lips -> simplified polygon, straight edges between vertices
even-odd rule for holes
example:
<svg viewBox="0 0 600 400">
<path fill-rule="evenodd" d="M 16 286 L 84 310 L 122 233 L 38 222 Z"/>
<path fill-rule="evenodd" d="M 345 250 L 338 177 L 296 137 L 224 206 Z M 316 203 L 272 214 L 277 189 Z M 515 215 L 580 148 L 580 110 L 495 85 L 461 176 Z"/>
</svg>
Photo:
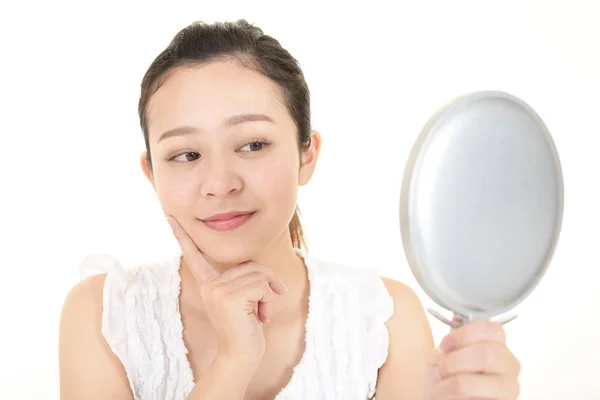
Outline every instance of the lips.
<svg viewBox="0 0 600 400">
<path fill-rule="evenodd" d="M 223 213 L 219 214 L 216 214 L 207 218 L 206 218 L 201 221 L 207 222 L 222 221 L 234 218 L 236 217 L 248 215 L 253 213 L 254 212 L 246 211 L 248 212 L 240 211 L 234 211 L 232 212 Z"/>
<path fill-rule="evenodd" d="M 206 226 L 211 229 L 219 232 L 223 232 L 233 230 L 243 225 L 253 216 L 255 212 L 240 212 L 236 211 L 234 212 L 230 212 L 219 214 L 214 215 L 208 218 L 201 220 L 204 224 Z"/>
</svg>

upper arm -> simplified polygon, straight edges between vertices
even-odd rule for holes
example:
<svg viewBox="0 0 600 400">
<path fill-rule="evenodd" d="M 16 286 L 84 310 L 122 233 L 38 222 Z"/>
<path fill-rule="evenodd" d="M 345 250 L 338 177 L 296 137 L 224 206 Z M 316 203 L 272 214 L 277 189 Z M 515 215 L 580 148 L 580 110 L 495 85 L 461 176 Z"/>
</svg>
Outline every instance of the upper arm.
<svg viewBox="0 0 600 400">
<path fill-rule="evenodd" d="M 394 313 L 387 323 L 390 340 L 387 360 L 380 369 L 377 386 L 377 400 L 419 400 L 423 398 L 427 365 L 433 349 L 433 339 L 430 327 L 422 305 L 415 292 L 402 283 L 386 278 L 382 279 L 394 301 Z"/>
<path fill-rule="evenodd" d="M 110 399 L 119 400 L 131 400 L 133 396 L 123 367 L 119 360 L 111 350 L 101 332 L 102 320 L 102 299 L 105 275 L 98 275 L 83 280 L 70 291 L 64 303 L 60 320 L 59 339 L 60 399 L 65 400 L 85 399 L 90 400 Z"/>
</svg>

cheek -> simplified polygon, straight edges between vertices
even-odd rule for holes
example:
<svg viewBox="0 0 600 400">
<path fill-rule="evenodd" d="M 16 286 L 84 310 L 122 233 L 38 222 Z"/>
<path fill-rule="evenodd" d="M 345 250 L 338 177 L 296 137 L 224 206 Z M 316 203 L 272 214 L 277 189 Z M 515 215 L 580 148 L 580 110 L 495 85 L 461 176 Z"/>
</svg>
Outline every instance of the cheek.
<svg viewBox="0 0 600 400">
<path fill-rule="evenodd" d="M 155 185 L 157 197 L 164 212 L 173 215 L 185 215 L 193 209 L 192 205 L 194 200 L 192 193 L 194 192 L 194 188 L 189 184 L 189 180 L 181 179 L 184 177 L 169 176 L 163 173 L 158 173 L 155 178 Z"/>
<path fill-rule="evenodd" d="M 290 206 L 295 206 L 296 202 L 298 186 L 298 172 L 295 166 L 288 161 L 274 163 L 266 170 L 261 172 L 257 179 L 257 184 L 260 185 L 259 192 L 264 201 L 277 206 L 284 208 Z"/>
</svg>

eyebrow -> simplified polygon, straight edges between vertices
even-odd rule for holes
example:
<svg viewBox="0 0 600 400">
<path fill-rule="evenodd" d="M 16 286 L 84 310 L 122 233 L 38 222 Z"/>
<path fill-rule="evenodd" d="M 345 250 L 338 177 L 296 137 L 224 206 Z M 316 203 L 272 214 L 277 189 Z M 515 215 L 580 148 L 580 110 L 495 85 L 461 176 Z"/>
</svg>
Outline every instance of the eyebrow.
<svg viewBox="0 0 600 400">
<path fill-rule="evenodd" d="M 273 119 L 266 115 L 262 114 L 242 114 L 229 117 L 224 123 L 225 127 L 230 127 L 244 123 L 249 122 L 263 121 L 266 122 L 274 123 Z M 171 129 L 161 134 L 157 142 L 158 143 L 165 139 L 172 137 L 196 134 L 202 131 L 201 129 L 193 126 L 182 126 L 175 128 Z"/>
</svg>

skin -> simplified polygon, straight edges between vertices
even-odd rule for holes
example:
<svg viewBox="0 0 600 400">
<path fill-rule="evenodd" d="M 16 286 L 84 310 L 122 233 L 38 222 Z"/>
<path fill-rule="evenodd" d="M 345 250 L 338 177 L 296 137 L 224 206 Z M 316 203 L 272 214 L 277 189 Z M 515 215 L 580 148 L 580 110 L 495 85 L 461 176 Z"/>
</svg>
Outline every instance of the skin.
<svg viewBox="0 0 600 400">
<path fill-rule="evenodd" d="M 272 399 L 287 383 L 304 350 L 304 327 L 308 306 L 308 282 L 304 266 L 294 252 L 287 228 L 296 205 L 298 187 L 307 184 L 313 175 L 320 151 L 321 137 L 317 131 L 311 132 L 311 147 L 299 152 L 295 124 L 283 102 L 279 88 L 267 78 L 232 61 L 174 70 L 151 99 L 148 111 L 149 133 L 152 169 L 147 168 L 145 152 L 140 158 L 142 170 L 155 190 L 164 213 L 175 220 L 174 233 L 182 247 L 180 310 L 184 327 L 184 338 L 197 386 L 188 399 Z M 506 346 L 504 332 L 501 325 L 480 321 L 449 332 L 439 351 L 434 351 L 432 335 L 421 303 L 413 291 L 402 283 L 386 278 L 382 278 L 394 302 L 394 315 L 387 323 L 390 339 L 388 359 L 379 371 L 377 400 L 517 399 L 519 363 Z M 61 387 L 61 399 L 131 399 L 132 395 L 123 367 L 101 334 L 103 274 L 78 283 L 67 296 L 61 317 L 59 351 Z M 242 299 L 251 306 L 245 314 L 216 312 L 226 301 L 214 301 L 219 285 L 232 285 L 230 277 L 237 273 L 239 278 L 253 268 L 268 270 L 269 284 Z M 252 218 L 240 228 L 225 233 L 208 229 L 201 220 L 214 214 L 233 210 L 254 211 Z M 225 326 L 251 330 L 253 342 L 241 343 L 222 333 Z M 260 351 L 236 359 L 240 346 L 256 346 Z M 265 115 L 270 121 L 263 120 L 245 115 Z M 258 318 L 246 319 L 253 311 Z"/>
</svg>

